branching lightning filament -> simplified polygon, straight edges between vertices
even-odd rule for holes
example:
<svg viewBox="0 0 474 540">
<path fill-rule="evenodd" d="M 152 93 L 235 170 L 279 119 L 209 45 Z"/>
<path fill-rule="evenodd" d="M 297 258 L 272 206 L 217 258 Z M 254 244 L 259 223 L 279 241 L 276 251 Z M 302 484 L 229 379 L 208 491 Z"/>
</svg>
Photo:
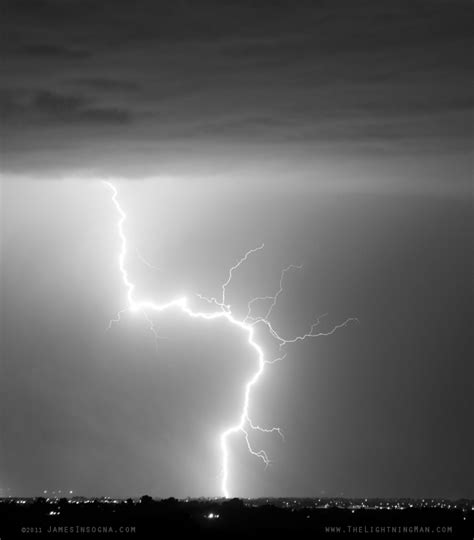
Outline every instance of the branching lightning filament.
<svg viewBox="0 0 474 540">
<path fill-rule="evenodd" d="M 159 313 L 169 310 L 178 310 L 190 317 L 210 321 L 221 319 L 240 329 L 246 337 L 249 347 L 253 352 L 257 361 L 256 370 L 245 385 L 240 413 L 236 422 L 221 433 L 219 438 L 222 470 L 221 483 L 221 491 L 224 497 L 230 497 L 229 481 L 230 477 L 229 450 L 229 439 L 231 435 L 242 433 L 250 454 L 260 459 L 266 466 L 270 464 L 270 459 L 264 449 L 254 449 L 250 439 L 251 432 L 258 431 L 267 434 L 277 434 L 283 438 L 283 434 L 279 427 L 262 427 L 254 423 L 250 415 L 250 403 L 253 388 L 264 374 L 265 367 L 285 358 L 286 353 L 277 358 L 266 358 L 263 348 L 257 341 L 255 331 L 257 325 L 263 325 L 282 350 L 288 344 L 311 338 L 330 335 L 357 319 L 349 318 L 325 332 L 318 332 L 317 328 L 322 316 L 317 319 L 306 334 L 289 338 L 282 337 L 273 327 L 270 321 L 270 317 L 283 290 L 283 282 L 287 272 L 300 266 L 291 265 L 282 270 L 278 291 L 272 296 L 257 297 L 249 301 L 247 315 L 242 319 L 233 316 L 231 305 L 227 303 L 226 294 L 227 288 L 231 283 L 234 272 L 253 254 L 263 249 L 263 244 L 247 252 L 229 271 L 226 281 L 221 285 L 221 298 L 207 298 L 199 294 L 195 295 L 216 309 L 212 311 L 194 311 L 189 305 L 187 297 L 179 297 L 164 303 L 158 303 L 151 299 L 137 299 L 135 292 L 136 287 L 129 274 L 126 263 L 130 250 L 124 228 L 127 216 L 118 199 L 118 191 L 112 183 L 103 181 L 112 194 L 112 201 L 118 214 L 117 229 L 120 242 L 120 250 L 118 256 L 118 267 L 126 291 L 127 307 L 120 311 L 115 319 L 111 320 L 109 326 L 120 321 L 121 315 L 126 311 L 142 314 L 157 340 L 159 337 L 149 313 Z M 252 316 L 252 308 L 256 302 L 269 302 L 265 315 L 258 317 Z"/>
</svg>

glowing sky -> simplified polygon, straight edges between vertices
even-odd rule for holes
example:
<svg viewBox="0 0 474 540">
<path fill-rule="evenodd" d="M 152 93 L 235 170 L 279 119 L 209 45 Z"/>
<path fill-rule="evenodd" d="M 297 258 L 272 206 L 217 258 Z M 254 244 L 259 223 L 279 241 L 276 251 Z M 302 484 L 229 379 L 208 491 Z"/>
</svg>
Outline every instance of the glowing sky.
<svg viewBox="0 0 474 540">
<path fill-rule="evenodd" d="M 319 314 L 328 313 L 328 326 L 355 315 L 361 321 L 331 337 L 292 346 L 285 361 L 271 366 L 254 403 L 259 423 L 283 427 L 286 442 L 267 437 L 262 444 L 276 462 L 265 471 L 238 440 L 232 445 L 233 485 L 238 495 L 472 496 L 472 329 L 472 79 L 469 58 L 471 3 L 441 0 L 300 2 L 266 1 L 137 2 L 78 0 L 6 1 L 2 19 L 1 136 L 1 264 L 0 491 L 28 496 L 59 489 L 92 495 L 215 495 L 219 493 L 217 433 L 235 416 L 243 383 L 255 366 L 241 335 L 225 325 L 215 330 L 174 313 L 156 321 L 164 338 L 156 344 L 143 322 L 129 317 L 106 333 L 108 322 L 127 299 L 117 268 L 116 214 L 101 179 L 113 180 L 129 216 L 128 236 L 136 251 L 129 264 L 141 293 L 165 297 L 198 292 L 215 297 L 231 265 L 248 249 L 265 242 L 265 250 L 236 274 L 228 297 L 245 316 L 248 298 L 276 292 L 282 268 L 292 263 L 304 266 L 290 274 L 273 321 L 285 335 L 300 334 Z M 139 255 L 160 269 L 148 268 Z"/>
</svg>

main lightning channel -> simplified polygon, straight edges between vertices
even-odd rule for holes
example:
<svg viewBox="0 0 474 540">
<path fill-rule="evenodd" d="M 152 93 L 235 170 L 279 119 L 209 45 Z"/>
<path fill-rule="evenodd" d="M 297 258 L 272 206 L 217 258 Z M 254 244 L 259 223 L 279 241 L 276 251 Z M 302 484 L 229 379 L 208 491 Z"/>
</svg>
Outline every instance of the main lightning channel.
<svg viewBox="0 0 474 540">
<path fill-rule="evenodd" d="M 269 321 L 269 317 L 283 289 L 283 277 L 290 269 L 299 267 L 291 265 L 282 271 L 280 279 L 280 287 L 274 296 L 259 297 L 251 300 L 248 305 L 248 313 L 243 320 L 236 318 L 232 313 L 230 304 L 226 304 L 226 289 L 231 282 L 233 274 L 247 259 L 250 255 L 264 248 L 263 244 L 249 251 L 229 270 L 228 277 L 221 287 L 222 295 L 220 301 L 197 294 L 199 298 L 217 307 L 217 311 L 205 312 L 192 310 L 186 297 L 182 296 L 163 303 L 158 303 L 149 299 L 138 300 L 135 296 L 135 283 L 131 280 L 126 265 L 126 261 L 129 249 L 124 227 L 127 216 L 118 199 L 118 191 L 110 181 L 102 181 L 112 193 L 112 201 L 118 215 L 117 228 L 120 241 L 120 250 L 118 256 L 118 266 L 126 291 L 127 307 L 118 312 L 117 317 L 110 321 L 109 328 L 115 323 L 120 322 L 122 314 L 127 311 L 143 315 L 156 339 L 158 335 L 148 312 L 161 312 L 176 309 L 193 318 L 209 321 L 223 319 L 242 330 L 246 335 L 248 344 L 257 356 L 257 368 L 245 385 L 242 406 L 238 421 L 220 434 L 220 442 L 222 467 L 221 490 L 224 497 L 230 497 L 229 482 L 229 445 L 228 440 L 230 436 L 239 433 L 243 434 L 249 453 L 263 461 L 266 467 L 271 463 L 265 450 L 254 450 L 250 440 L 250 431 L 257 431 L 268 434 L 276 433 L 283 438 L 283 434 L 279 427 L 264 428 L 254 423 L 249 414 L 251 392 L 264 373 L 265 365 L 284 359 L 285 354 L 278 358 L 267 360 L 262 347 L 255 339 L 255 326 L 262 323 L 268 330 L 270 334 L 279 344 L 280 348 L 288 344 L 314 337 L 330 335 L 340 328 L 358 319 L 349 318 L 329 331 L 316 333 L 314 331 L 319 322 L 319 317 L 306 334 L 287 339 L 280 336 Z M 271 300 L 272 302 L 264 317 L 251 317 L 252 304 L 257 300 Z"/>
</svg>

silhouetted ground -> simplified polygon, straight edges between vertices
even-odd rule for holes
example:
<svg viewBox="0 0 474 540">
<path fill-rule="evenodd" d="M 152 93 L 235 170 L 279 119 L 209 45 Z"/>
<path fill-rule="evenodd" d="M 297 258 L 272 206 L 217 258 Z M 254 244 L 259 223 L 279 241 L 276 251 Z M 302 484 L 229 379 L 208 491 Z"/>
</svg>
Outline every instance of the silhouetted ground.
<svg viewBox="0 0 474 540">
<path fill-rule="evenodd" d="M 178 537 L 190 538 L 215 536 L 221 538 L 258 536 L 267 538 L 269 534 L 282 534 L 289 537 L 306 538 L 390 537 L 395 538 L 474 538 L 473 517 L 473 502 L 465 500 L 454 503 L 427 503 L 419 501 L 361 502 L 344 500 L 298 499 L 289 501 L 285 499 L 259 500 L 196 500 L 178 501 L 174 499 L 156 500 L 144 495 L 140 500 L 74 499 L 4 499 L 0 501 L 0 540 L 8 540 L 14 538 L 30 539 L 50 538 L 57 539 L 87 537 L 91 538 L 124 539 Z"/>
</svg>

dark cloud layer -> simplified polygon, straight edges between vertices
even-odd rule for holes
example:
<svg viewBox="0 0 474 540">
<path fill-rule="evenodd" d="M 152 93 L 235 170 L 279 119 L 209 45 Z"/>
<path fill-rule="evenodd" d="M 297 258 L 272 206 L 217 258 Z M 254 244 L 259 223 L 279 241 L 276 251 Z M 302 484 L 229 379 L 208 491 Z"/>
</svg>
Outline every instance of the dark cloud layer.
<svg viewBox="0 0 474 540">
<path fill-rule="evenodd" d="M 26 56 L 42 58 L 60 59 L 73 60 L 86 57 L 90 54 L 87 51 L 47 44 L 33 44 L 31 45 L 26 45 L 18 49 L 18 53 Z"/>
<path fill-rule="evenodd" d="M 5 98 L 2 116 L 7 125 L 20 125 L 23 130 L 37 126 L 44 127 L 52 124 L 68 126 L 77 124 L 94 125 L 117 125 L 130 123 L 130 116 L 128 111 L 114 108 L 95 106 L 92 100 L 83 96 L 62 94 L 42 90 L 37 92 L 23 100 L 17 99 L 11 95 Z"/>
<path fill-rule="evenodd" d="M 303 141 L 314 150 L 329 142 L 333 149 L 370 147 L 398 152 L 416 147 L 422 152 L 465 152 L 471 132 L 469 112 L 472 108 L 471 45 L 472 5 L 468 1 L 421 0 L 396 2 L 385 0 L 318 2 L 261 1 L 142 2 L 106 1 L 21 0 L 4 3 L 2 29 L 4 56 L 2 81 L 4 157 L 8 167 L 23 168 L 17 159 L 37 146 L 37 137 L 50 141 L 50 148 L 110 144 L 124 149 L 137 139 L 145 144 L 173 141 L 213 145 L 226 139 L 230 144 L 252 143 L 267 146 Z M 127 129 L 104 134 L 100 127 L 127 125 Z M 9 96 L 32 95 L 25 103 Z M 56 129 L 61 123 L 64 127 L 61 134 Z"/>
</svg>

